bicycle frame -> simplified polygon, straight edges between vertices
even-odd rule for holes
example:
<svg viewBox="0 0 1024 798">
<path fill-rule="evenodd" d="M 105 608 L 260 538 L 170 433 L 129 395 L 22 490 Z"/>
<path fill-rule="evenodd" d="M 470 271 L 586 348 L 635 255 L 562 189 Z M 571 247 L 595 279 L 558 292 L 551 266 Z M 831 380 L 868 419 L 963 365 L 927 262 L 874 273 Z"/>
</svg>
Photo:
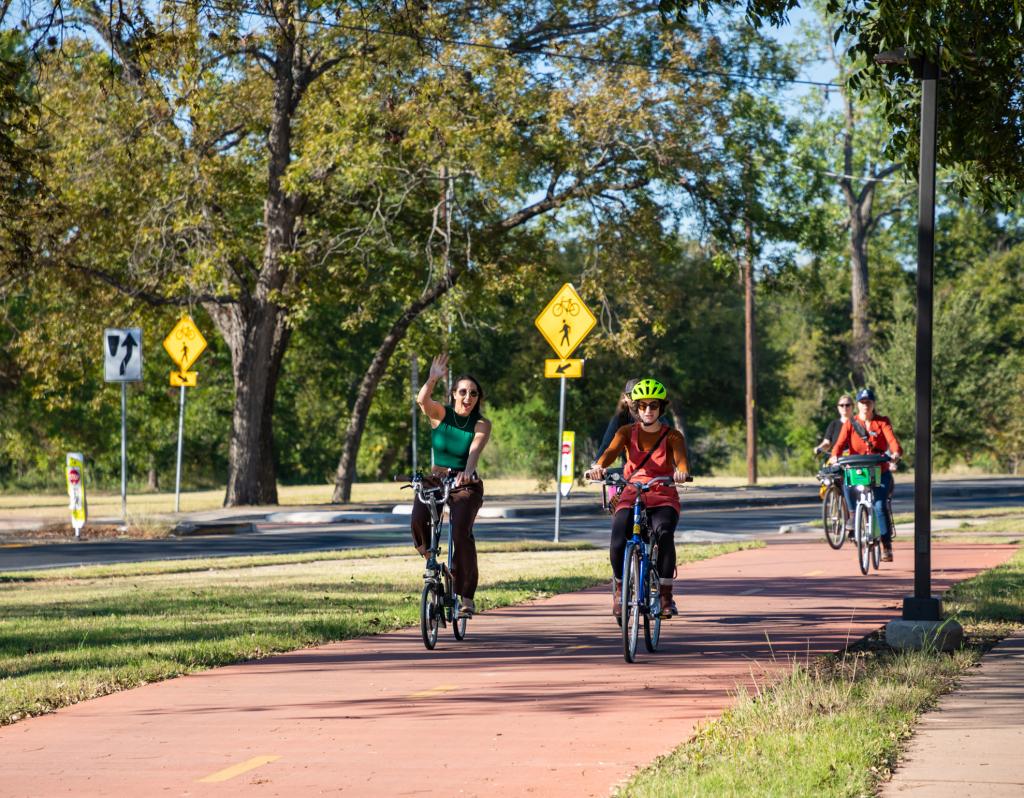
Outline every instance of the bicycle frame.
<svg viewBox="0 0 1024 798">
<path fill-rule="evenodd" d="M 641 585 L 647 584 L 648 576 L 657 565 L 652 563 L 651 554 L 655 544 L 646 505 L 643 499 L 644 494 L 657 484 L 673 484 L 670 479 L 662 477 L 653 479 L 646 483 L 636 482 L 627 482 L 619 475 L 613 473 L 613 482 L 618 482 L 622 488 L 629 484 L 638 490 L 633 504 L 633 526 L 632 535 L 626 542 L 623 564 L 623 574 L 628 566 L 632 550 L 639 545 L 641 551 L 639 581 Z M 655 608 L 645 605 L 639 607 L 642 614 L 650 616 L 660 613 L 660 605 Z"/>
<path fill-rule="evenodd" d="M 431 538 L 429 551 L 430 555 L 426 564 L 425 582 L 441 583 L 443 588 L 444 612 L 439 618 L 440 625 L 445 626 L 447 622 L 452 622 L 456 620 L 457 609 L 452 588 L 452 573 L 454 553 L 454 546 L 450 516 L 445 520 L 445 509 L 454 486 L 454 476 L 450 472 L 437 488 L 422 488 L 422 475 L 417 475 L 411 478 L 409 487 L 413 488 L 416 500 L 426 505 L 430 516 Z M 445 564 L 438 564 L 436 559 L 440 551 L 441 537 L 446 527 L 447 558 Z"/>
<path fill-rule="evenodd" d="M 631 552 L 635 547 L 639 546 L 641 551 L 639 581 L 641 585 L 645 585 L 652 566 L 651 561 L 651 553 L 654 543 L 646 507 L 642 500 L 642 492 L 638 489 L 633 508 L 633 532 L 631 538 L 627 540 L 624 556 L 624 569 L 628 568 Z M 649 606 L 641 605 L 640 610 L 644 615 L 649 615 L 651 610 Z"/>
</svg>

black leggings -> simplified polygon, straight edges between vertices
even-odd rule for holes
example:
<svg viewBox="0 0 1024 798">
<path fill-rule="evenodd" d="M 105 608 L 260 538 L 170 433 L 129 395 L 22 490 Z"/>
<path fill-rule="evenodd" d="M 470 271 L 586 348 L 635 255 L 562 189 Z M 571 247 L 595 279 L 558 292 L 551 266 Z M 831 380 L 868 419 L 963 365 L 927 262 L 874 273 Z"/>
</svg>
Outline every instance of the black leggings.
<svg viewBox="0 0 1024 798">
<path fill-rule="evenodd" d="M 674 540 L 674 533 L 679 517 L 678 511 L 669 505 L 648 510 L 651 526 L 658 544 L 657 570 L 662 579 L 673 579 L 676 564 L 676 556 Z M 610 546 L 610 559 L 615 578 L 621 580 L 623 564 L 627 540 L 632 537 L 633 509 L 631 506 L 617 511 L 613 518 Z"/>
</svg>

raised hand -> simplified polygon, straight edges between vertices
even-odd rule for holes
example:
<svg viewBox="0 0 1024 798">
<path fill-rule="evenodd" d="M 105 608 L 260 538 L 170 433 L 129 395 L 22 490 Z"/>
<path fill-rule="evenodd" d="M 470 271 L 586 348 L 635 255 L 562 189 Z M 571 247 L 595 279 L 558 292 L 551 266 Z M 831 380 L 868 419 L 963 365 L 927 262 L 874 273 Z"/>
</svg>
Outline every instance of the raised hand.
<svg viewBox="0 0 1024 798">
<path fill-rule="evenodd" d="M 442 353 L 434 357 L 429 372 L 429 378 L 435 380 L 443 378 L 447 375 L 448 361 L 448 354 Z"/>
</svg>

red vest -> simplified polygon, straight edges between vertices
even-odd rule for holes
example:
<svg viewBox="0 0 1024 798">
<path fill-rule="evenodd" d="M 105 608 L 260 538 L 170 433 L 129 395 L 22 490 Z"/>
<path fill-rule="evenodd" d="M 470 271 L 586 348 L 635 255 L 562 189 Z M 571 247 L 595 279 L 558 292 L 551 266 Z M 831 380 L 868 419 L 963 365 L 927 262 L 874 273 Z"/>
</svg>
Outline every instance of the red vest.
<svg viewBox="0 0 1024 798">
<path fill-rule="evenodd" d="M 637 469 L 636 464 L 640 463 L 648 454 L 639 447 L 638 439 L 640 424 L 633 424 L 627 448 L 627 463 L 624 469 L 624 478 L 629 481 L 640 481 L 645 482 L 654 477 L 672 476 L 674 472 L 674 464 L 670 458 L 666 435 L 651 453 L 641 468 Z M 674 484 L 660 484 L 644 495 L 644 501 L 647 507 L 673 506 L 679 512 L 680 504 L 678 492 Z M 631 486 L 627 486 L 621 494 L 616 508 L 632 507 L 637 491 Z M 668 428 L 663 426 L 662 432 L 667 432 Z"/>
</svg>

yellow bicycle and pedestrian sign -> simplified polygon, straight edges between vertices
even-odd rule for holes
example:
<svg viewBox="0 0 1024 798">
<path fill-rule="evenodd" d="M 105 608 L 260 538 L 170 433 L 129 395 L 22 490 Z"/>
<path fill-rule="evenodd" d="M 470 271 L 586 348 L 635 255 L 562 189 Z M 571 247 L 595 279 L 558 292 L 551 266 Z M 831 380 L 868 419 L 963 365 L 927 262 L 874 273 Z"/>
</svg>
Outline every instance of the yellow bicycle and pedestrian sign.
<svg viewBox="0 0 1024 798">
<path fill-rule="evenodd" d="M 189 367 L 194 364 L 207 346 L 207 342 L 189 315 L 183 315 L 162 343 L 171 358 L 180 368 L 176 371 L 171 371 L 169 381 L 171 386 L 188 387 L 195 387 L 197 383 L 197 372 L 189 372 Z"/>
<path fill-rule="evenodd" d="M 535 325 L 556 353 L 561 361 L 566 361 L 596 324 L 596 318 L 580 297 L 571 283 L 565 283 L 536 318 Z"/>
</svg>

